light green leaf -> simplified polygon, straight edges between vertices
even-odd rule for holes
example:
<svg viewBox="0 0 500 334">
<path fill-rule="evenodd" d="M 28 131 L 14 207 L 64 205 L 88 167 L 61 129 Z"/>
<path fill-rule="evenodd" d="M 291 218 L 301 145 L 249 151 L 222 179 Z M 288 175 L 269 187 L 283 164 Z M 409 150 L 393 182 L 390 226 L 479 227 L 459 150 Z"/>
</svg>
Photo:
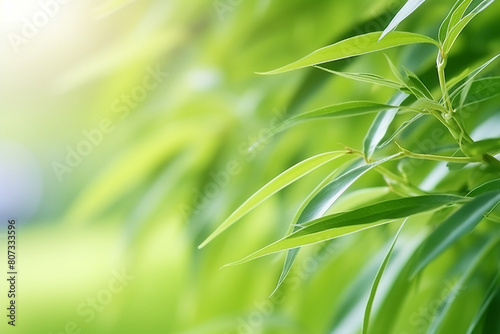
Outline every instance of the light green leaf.
<svg viewBox="0 0 500 334">
<path fill-rule="evenodd" d="M 280 190 L 319 167 L 346 154 L 345 152 L 339 151 L 320 154 L 305 160 L 293 166 L 276 177 L 264 186 L 253 195 L 231 214 L 198 248 L 202 248 L 212 240 L 237 221 L 268 198 Z"/>
<path fill-rule="evenodd" d="M 386 162 L 401 156 L 399 153 L 376 162 L 358 167 L 348 171 L 323 187 L 311 200 L 305 207 L 297 220 L 294 232 L 299 229 L 302 224 L 318 218 L 324 215 L 327 211 L 348 188 L 363 175 L 372 169 Z M 279 279 L 277 289 L 284 280 L 290 271 L 299 250 L 298 248 L 289 251 L 287 254 L 282 272 Z"/>
<path fill-rule="evenodd" d="M 380 39 L 384 38 L 387 34 L 395 29 L 399 24 L 419 7 L 425 0 L 408 0 L 405 4 L 391 21 L 384 31 L 380 37 Z"/>
<path fill-rule="evenodd" d="M 397 135 L 403 131 L 409 126 L 425 115 L 426 114 L 418 114 L 415 116 L 410 120 L 403 122 L 393 134 L 376 148 L 380 148 L 379 149 L 384 147 L 391 143 Z"/>
<path fill-rule="evenodd" d="M 441 44 L 443 43 L 446 38 L 446 36 L 450 26 L 450 21 L 453 14 L 455 13 L 456 9 L 462 0 L 458 0 L 454 5 L 447 15 L 445 19 L 440 26 L 438 33 L 438 39 Z"/>
<path fill-rule="evenodd" d="M 408 79 L 407 83 L 409 88 L 414 92 L 414 95 L 420 98 L 426 98 L 432 101 L 434 99 L 432 95 L 429 90 L 418 77 L 417 75 L 410 70 L 405 67 L 403 67 Z"/>
<path fill-rule="evenodd" d="M 386 134 L 388 129 L 395 117 L 399 109 L 395 108 L 380 111 L 375 118 L 364 140 L 364 144 L 363 144 L 365 156 L 369 159 L 372 155 L 379 144 Z M 389 106 L 390 105 L 400 106 L 403 101 L 410 95 L 402 92 L 397 92 L 388 102 Z"/>
<path fill-rule="evenodd" d="M 378 41 L 382 33 L 380 32 L 367 33 L 369 34 L 360 35 L 341 41 L 332 45 L 321 48 L 295 62 L 272 71 L 260 73 L 261 74 L 276 74 L 337 60 L 343 59 L 400 46 L 421 43 L 428 43 L 438 46 L 437 42 L 431 38 L 423 35 L 405 32 L 393 32 L 389 34 L 382 40 Z"/>
<path fill-rule="evenodd" d="M 374 74 L 366 73 L 358 73 L 340 72 L 332 70 L 319 66 L 313 66 L 324 71 L 338 75 L 347 78 L 363 82 L 375 84 L 392 88 L 400 90 L 403 86 L 399 83 L 394 81 Z"/>
<path fill-rule="evenodd" d="M 423 212 L 434 210 L 443 206 L 462 202 L 467 199 L 463 197 L 450 195 L 424 195 L 422 196 L 410 197 L 382 202 L 348 212 L 341 213 L 325 216 L 307 223 L 303 224 L 304 228 L 267 246 L 243 259 L 231 264 L 240 264 L 267 255 L 289 249 L 333 239 L 350 234 L 382 225 L 387 223 L 391 220 L 408 217 Z"/>
<path fill-rule="evenodd" d="M 485 9 L 495 1 L 493 0 L 484 0 L 477 6 L 467 15 L 460 20 L 457 24 L 450 29 L 445 40 L 443 44 L 443 49 L 446 55 L 448 54 L 454 43 L 462 31 L 473 18 L 478 14 Z"/>
<path fill-rule="evenodd" d="M 377 273 L 371 288 L 369 298 L 365 309 L 364 318 L 362 329 L 362 334 L 367 334 L 368 332 L 370 318 L 373 305 L 375 298 L 376 292 L 383 274 L 388 263 L 401 231 L 407 221 L 405 220 L 401 225 L 397 232 L 391 245 Z"/>
<path fill-rule="evenodd" d="M 451 246 L 458 240 L 466 234 L 471 232 L 489 213 L 493 209 L 497 206 L 500 201 L 500 190 L 484 193 L 463 206 L 437 227 L 424 242 L 420 248 L 420 256 L 414 267 L 411 277 L 416 275 L 431 262 L 443 252 Z"/>
</svg>

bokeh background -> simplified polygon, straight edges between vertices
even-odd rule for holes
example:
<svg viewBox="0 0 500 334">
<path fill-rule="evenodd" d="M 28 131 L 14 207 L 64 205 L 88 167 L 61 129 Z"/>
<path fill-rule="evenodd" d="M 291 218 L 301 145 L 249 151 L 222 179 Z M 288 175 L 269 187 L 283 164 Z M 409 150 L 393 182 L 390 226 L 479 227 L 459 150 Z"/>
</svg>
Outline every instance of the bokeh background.
<svg viewBox="0 0 500 334">
<path fill-rule="evenodd" d="M 392 95 L 391 89 L 354 82 L 312 68 L 270 77 L 254 73 L 270 70 L 297 59 L 322 46 L 364 32 L 383 30 L 404 2 L 400 1 L 212 0 L 110 0 L 104 1 L 0 0 L 0 184 L 1 254 L 6 247 L 6 221 L 15 217 L 18 227 L 18 315 L 16 328 L 8 327 L 3 313 L 1 333 L 177 333 L 188 334 L 233 333 L 331 333 L 334 324 L 341 325 L 338 333 L 356 333 L 362 320 L 363 301 L 393 233 L 382 228 L 319 246 L 305 248 L 281 293 L 269 299 L 281 271 L 282 254 L 220 270 L 220 266 L 240 258 L 282 236 L 305 195 L 344 159 L 323 167 L 273 197 L 201 251 L 196 247 L 241 203 L 273 177 L 299 161 L 321 152 L 342 149 L 344 145 L 359 148 L 373 116 L 302 124 L 271 138 L 270 128 L 294 113 L 352 99 L 385 102 Z M 448 67 L 452 72 L 468 66 L 469 59 L 486 58 L 500 49 L 498 23 L 499 3 L 495 3 L 464 31 Z M 453 1 L 428 1 L 398 28 L 434 36 Z M 398 64 L 404 64 L 421 75 L 426 82 L 435 82 L 433 49 L 408 47 L 385 52 Z M 379 53 L 336 63 L 332 68 L 349 71 L 390 73 L 383 54 Z M 419 333 L 431 316 L 415 307 L 403 309 L 393 333 Z M 408 299 L 426 307 L 454 285 L 451 281 L 426 285 Z M 351 189 L 384 185 L 376 175 L 367 175 Z M 0 280 L 1 310 L 7 305 L 5 278 Z M 6 258 L 1 257 L 1 278 L 6 274 Z M 354 205 L 347 195 L 339 207 Z M 441 263 L 453 262 L 451 255 Z"/>
</svg>

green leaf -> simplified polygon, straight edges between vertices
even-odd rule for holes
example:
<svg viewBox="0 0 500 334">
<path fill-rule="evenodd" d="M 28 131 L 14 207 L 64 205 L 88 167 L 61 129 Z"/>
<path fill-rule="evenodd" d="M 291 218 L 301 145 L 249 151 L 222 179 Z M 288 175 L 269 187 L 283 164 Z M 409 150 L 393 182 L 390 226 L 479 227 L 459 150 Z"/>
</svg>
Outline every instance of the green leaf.
<svg viewBox="0 0 500 334">
<path fill-rule="evenodd" d="M 484 154 L 488 154 L 495 155 L 500 152 L 500 138 L 493 138 L 491 139 L 487 139 L 475 142 L 469 144 L 465 144 L 463 148 L 465 153 L 469 156 L 475 157 L 480 156 Z"/>
<path fill-rule="evenodd" d="M 259 74 L 276 74 L 311 66 L 365 54 L 399 46 L 421 43 L 426 43 L 433 44 L 439 47 L 438 43 L 431 38 L 423 35 L 405 32 L 393 32 L 387 35 L 382 41 L 378 41 L 382 33 L 380 31 L 366 34 L 359 35 L 319 49 L 295 62 L 272 71 L 261 73 Z"/>
<path fill-rule="evenodd" d="M 384 110 L 378 113 L 369 129 L 364 141 L 363 147 L 365 156 L 369 159 L 372 155 L 379 144 L 386 134 L 388 129 L 395 117 L 399 109 L 395 108 Z M 388 102 L 389 106 L 390 105 L 400 106 L 403 101 L 410 95 L 402 92 L 397 92 Z"/>
<path fill-rule="evenodd" d="M 464 108 L 474 104 L 482 102 L 500 95 L 500 77 L 487 77 L 472 81 L 471 81 L 465 86 L 462 92 L 458 109 Z"/>
<path fill-rule="evenodd" d="M 475 197 L 484 193 L 495 190 L 499 190 L 500 188 L 500 179 L 496 179 L 487 182 L 475 188 L 466 195 L 468 197 Z"/>
<path fill-rule="evenodd" d="M 253 195 L 231 214 L 198 248 L 202 248 L 234 223 L 275 193 L 324 164 L 343 156 L 346 153 L 337 151 L 320 154 L 305 160 L 293 166 L 276 177 L 264 186 Z"/>
<path fill-rule="evenodd" d="M 297 220 L 294 230 L 294 232 L 299 229 L 302 224 L 313 220 L 323 216 L 326 212 L 349 187 L 363 175 L 372 169 L 386 162 L 394 159 L 400 156 L 399 153 L 376 162 L 358 167 L 348 171 L 323 187 L 310 201 L 305 207 Z M 287 254 L 282 272 L 279 279 L 278 284 L 275 290 L 280 286 L 288 274 L 300 249 L 292 249 Z"/>
<path fill-rule="evenodd" d="M 466 270 L 454 288 L 446 297 L 444 307 L 440 308 L 427 331 L 428 334 L 434 334 L 439 333 L 439 330 L 445 319 L 450 312 L 452 305 L 457 302 L 458 292 L 472 280 L 474 275 L 486 258 L 498 244 L 499 241 L 498 234 L 493 237 L 480 249 L 474 251 L 475 255 L 469 262 Z"/>
<path fill-rule="evenodd" d="M 289 249 L 333 239 L 350 234 L 382 225 L 387 223 L 391 220 L 408 217 L 423 212 L 434 210 L 443 206 L 462 202 L 467 199 L 463 197 L 450 195 L 424 195 L 422 196 L 410 197 L 382 202 L 369 206 L 346 212 L 325 216 L 307 223 L 303 224 L 304 228 L 267 246 L 243 259 L 231 264 L 240 264 L 267 255 Z"/>
<path fill-rule="evenodd" d="M 279 125 L 273 130 L 274 133 L 279 132 L 299 122 L 315 119 L 326 118 L 340 118 L 364 115 L 390 109 L 403 109 L 413 111 L 417 111 L 417 109 L 412 107 L 392 105 L 368 101 L 351 101 L 324 107 L 299 114 L 290 118 Z"/>
<path fill-rule="evenodd" d="M 467 15 L 460 20 L 459 22 L 450 29 L 445 40 L 443 44 L 443 49 L 446 55 L 448 54 L 451 48 L 461 32 L 474 17 L 494 2 L 494 0 L 484 0 L 477 6 Z"/>
<path fill-rule="evenodd" d="M 456 10 L 456 9 L 462 0 L 458 0 L 449 12 L 445 19 L 440 26 L 438 33 L 438 39 L 441 44 L 443 43 L 446 38 L 447 33 L 450 27 L 450 21 L 452 16 Z"/>
<path fill-rule="evenodd" d="M 414 92 L 414 95 L 420 98 L 426 98 L 432 101 L 434 99 L 432 95 L 429 90 L 418 77 L 417 75 L 405 67 L 403 67 L 408 79 L 407 83 L 409 88 Z"/>
<path fill-rule="evenodd" d="M 491 303 L 493 299 L 498 293 L 500 290 L 500 272 L 498 272 L 492 281 L 485 294 L 483 295 L 485 296 L 480 309 L 477 313 L 474 318 L 470 323 L 469 327 L 466 334 L 473 334 L 481 319 L 485 313 Z"/>
<path fill-rule="evenodd" d="M 462 92 L 462 91 L 467 85 L 469 83 L 474 80 L 475 77 L 500 56 L 500 54 L 497 54 L 497 55 L 493 57 L 483 64 L 469 73 L 466 81 L 452 91 L 450 95 L 450 99 L 452 99 Z"/>
<path fill-rule="evenodd" d="M 384 31 L 380 37 L 380 39 L 384 38 L 387 34 L 395 29 L 399 24 L 419 7 L 425 0 L 410 0 L 405 3 L 405 4 L 391 21 Z"/>
<path fill-rule="evenodd" d="M 449 25 L 447 29 L 447 33 L 451 31 L 452 28 L 459 24 L 465 13 L 467 9 L 472 2 L 474 0 L 463 0 L 453 11 L 451 15 Z"/>
<path fill-rule="evenodd" d="M 397 232 L 391 245 L 377 273 L 371 288 L 369 298 L 365 309 L 364 318 L 362 329 L 362 334 L 367 334 L 368 332 L 370 318 L 373 305 L 375 298 L 376 292 L 383 274 L 388 263 L 401 231 L 407 221 L 405 220 L 401 225 Z"/>
<path fill-rule="evenodd" d="M 375 84 L 392 88 L 400 90 L 403 86 L 399 83 L 394 81 L 374 74 L 366 73 L 358 73 L 340 72 L 332 70 L 319 66 L 313 66 L 324 71 L 338 75 L 347 78 L 363 82 Z"/>
<path fill-rule="evenodd" d="M 410 120 L 403 122 L 393 134 L 386 140 L 377 147 L 379 149 L 384 147 L 391 143 L 397 135 L 403 131 L 409 126 L 424 116 L 426 115 L 424 114 L 418 114 L 415 116 Z"/>
<path fill-rule="evenodd" d="M 500 190 L 484 193 L 463 206 L 437 227 L 424 242 L 420 248 L 420 255 L 418 260 L 415 265 L 411 276 L 413 277 L 417 274 L 438 256 L 466 234 L 470 233 L 489 213 L 493 209 L 497 206 L 500 201 Z"/>
</svg>

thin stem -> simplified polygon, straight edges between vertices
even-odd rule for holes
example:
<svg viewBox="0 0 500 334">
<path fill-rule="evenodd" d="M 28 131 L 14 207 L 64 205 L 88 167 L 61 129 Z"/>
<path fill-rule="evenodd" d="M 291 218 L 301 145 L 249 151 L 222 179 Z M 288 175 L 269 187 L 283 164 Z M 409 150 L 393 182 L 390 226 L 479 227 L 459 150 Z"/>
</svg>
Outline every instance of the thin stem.
<svg viewBox="0 0 500 334">
<path fill-rule="evenodd" d="M 446 54 L 444 54 L 442 50 L 440 50 L 437 57 L 437 65 L 439 81 L 443 100 L 447 106 L 449 115 L 453 114 L 453 110 L 449 96 L 448 91 L 446 88 L 445 69 L 447 62 L 447 58 Z"/>
<path fill-rule="evenodd" d="M 461 157 L 455 157 L 435 155 L 415 153 L 403 148 L 397 142 L 396 144 L 400 149 L 406 157 L 425 160 L 437 161 L 441 162 L 460 163 L 474 163 L 483 162 L 483 159 L 479 158 Z"/>
</svg>

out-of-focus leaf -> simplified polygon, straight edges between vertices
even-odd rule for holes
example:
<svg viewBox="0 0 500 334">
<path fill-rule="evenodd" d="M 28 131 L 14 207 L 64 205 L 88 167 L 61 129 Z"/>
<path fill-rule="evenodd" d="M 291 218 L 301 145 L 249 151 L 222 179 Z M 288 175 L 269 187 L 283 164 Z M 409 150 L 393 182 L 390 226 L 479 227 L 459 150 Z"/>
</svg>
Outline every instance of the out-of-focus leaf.
<svg viewBox="0 0 500 334">
<path fill-rule="evenodd" d="M 294 230 L 294 232 L 299 229 L 302 224 L 311 221 L 324 215 L 325 213 L 346 190 L 357 180 L 363 175 L 372 169 L 399 156 L 399 153 L 373 163 L 355 168 L 343 174 L 325 186 L 314 196 L 301 213 L 296 223 Z M 278 282 L 277 288 L 280 286 L 288 274 L 300 249 L 292 249 L 287 254 L 284 266 Z"/>
<path fill-rule="evenodd" d="M 439 329 L 441 328 L 443 322 L 449 313 L 452 305 L 456 302 L 458 295 L 458 291 L 462 290 L 472 278 L 474 273 L 476 273 L 480 265 L 495 247 L 498 245 L 499 239 L 497 234 L 491 238 L 484 246 L 477 251 L 475 251 L 475 256 L 470 261 L 467 266 L 467 269 L 453 289 L 446 297 L 444 306 L 437 311 L 438 312 L 434 318 L 427 332 L 429 334 L 434 334 L 439 333 Z"/>
<path fill-rule="evenodd" d="M 336 238 L 385 224 L 390 220 L 408 217 L 419 213 L 433 210 L 443 206 L 462 202 L 468 200 L 464 197 L 449 195 L 424 195 L 422 196 L 410 197 L 394 200 L 390 200 L 354 210 L 349 212 L 341 213 L 325 216 L 307 223 L 303 224 L 304 228 L 266 247 L 233 264 L 243 263 L 263 256 L 285 250 Z"/>
<path fill-rule="evenodd" d="M 94 17 L 97 19 L 103 18 L 113 13 L 126 6 L 135 1 L 136 0 L 107 0 L 95 7 L 93 11 L 94 13 Z"/>
<path fill-rule="evenodd" d="M 425 0 L 410 0 L 405 3 L 405 4 L 391 21 L 384 31 L 380 37 L 380 39 L 384 38 L 387 34 L 395 29 L 399 24 L 419 7 Z"/>
<path fill-rule="evenodd" d="M 238 208 L 198 247 L 202 248 L 217 236 L 269 197 L 285 187 L 319 167 L 346 154 L 344 153 L 346 152 L 338 151 L 320 154 L 305 160 L 293 166 L 276 177 L 264 186 L 253 195 Z"/>
<path fill-rule="evenodd" d="M 319 49 L 295 62 L 275 70 L 261 73 L 259 74 L 276 74 L 311 66 L 347 58 L 400 46 L 419 43 L 426 43 L 438 46 L 437 42 L 431 38 L 426 36 L 413 33 L 403 32 L 393 32 L 389 34 L 382 40 L 378 41 L 382 33 L 380 31 L 366 34 L 359 35 Z"/>
<path fill-rule="evenodd" d="M 395 117 L 397 113 L 398 109 L 393 107 L 392 109 L 384 110 L 378 113 L 369 129 L 364 141 L 363 147 L 365 156 L 369 159 L 372 155 L 379 144 L 386 134 L 388 129 Z M 389 105 L 399 106 L 409 95 L 402 92 L 397 92 L 388 102 Z"/>
<path fill-rule="evenodd" d="M 498 272 L 492 281 L 486 292 L 484 296 L 485 296 L 480 309 L 474 317 L 470 324 L 466 334 L 473 334 L 479 323 L 493 299 L 498 293 L 500 290 L 500 272 Z"/>
<path fill-rule="evenodd" d="M 464 145 L 464 151 L 470 156 L 480 156 L 486 153 L 494 155 L 500 152 L 500 138 L 494 138 L 490 139 L 487 139 Z"/>
<path fill-rule="evenodd" d="M 383 274 L 388 263 L 392 253 L 401 231 L 407 221 L 405 220 L 401 225 L 397 232 L 391 245 L 377 273 L 371 288 L 369 298 L 365 310 L 364 319 L 362 329 L 362 334 L 367 334 L 368 332 L 370 317 L 373 304 L 378 287 Z"/>
<path fill-rule="evenodd" d="M 493 209 L 497 206 L 500 201 L 500 189 L 480 195 L 464 205 L 436 228 L 424 242 L 420 248 L 420 256 L 413 269 L 412 276 L 416 275 L 431 262 L 443 252 L 451 246 L 458 240 L 466 234 L 471 232 L 489 213 Z"/>
<path fill-rule="evenodd" d="M 378 75 L 367 73 L 358 73 L 340 72 L 329 69 L 319 66 L 313 66 L 324 71 L 338 75 L 347 78 L 363 82 L 375 84 L 392 88 L 400 90 L 403 86 L 399 83 L 394 81 L 383 77 Z"/>
<path fill-rule="evenodd" d="M 478 14 L 485 9 L 495 1 L 493 0 L 484 0 L 477 6 L 468 14 L 464 17 L 455 25 L 450 29 L 445 40 L 443 44 L 443 49 L 446 55 L 448 54 L 454 43 L 462 31 L 473 18 Z"/>
</svg>

